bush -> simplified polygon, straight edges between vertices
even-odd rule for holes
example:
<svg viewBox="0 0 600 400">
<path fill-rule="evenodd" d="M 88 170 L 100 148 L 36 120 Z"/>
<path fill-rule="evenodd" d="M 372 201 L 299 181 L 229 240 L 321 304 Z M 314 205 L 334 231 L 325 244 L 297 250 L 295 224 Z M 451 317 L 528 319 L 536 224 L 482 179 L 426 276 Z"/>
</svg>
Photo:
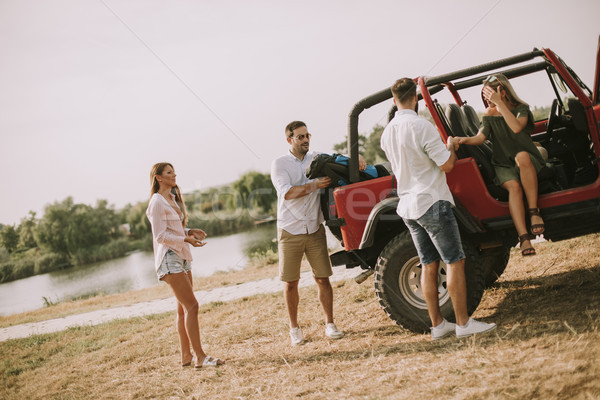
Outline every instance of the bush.
<svg viewBox="0 0 600 400">
<path fill-rule="evenodd" d="M 10 255 L 6 249 L 4 247 L 0 246 L 0 263 L 2 263 L 7 261 L 10 259 Z"/>
<path fill-rule="evenodd" d="M 194 214 L 189 216 L 187 227 L 190 228 L 197 228 L 201 229 L 207 233 L 207 235 L 212 237 L 221 235 L 238 233 L 254 226 L 255 219 L 245 210 L 238 215 L 230 213 L 198 214 Z"/>
<path fill-rule="evenodd" d="M 24 257 L 19 259 L 15 260 L 13 272 L 13 279 L 19 279 L 27 277 L 34 275 L 35 263 L 35 257 Z"/>
<path fill-rule="evenodd" d="M 129 247 L 129 251 L 139 250 L 146 251 L 152 251 L 153 249 L 153 242 L 152 235 L 150 234 L 138 239 L 130 240 L 128 245 Z"/>
<path fill-rule="evenodd" d="M 278 251 L 269 248 L 269 249 L 252 253 L 249 257 L 250 263 L 257 266 L 263 266 L 278 263 L 279 257 Z"/>
<path fill-rule="evenodd" d="M 105 244 L 86 248 L 76 251 L 72 256 L 72 261 L 74 265 L 83 265 L 116 258 L 125 256 L 129 250 L 129 240 L 126 238 L 120 238 Z"/>
<path fill-rule="evenodd" d="M 72 266 L 71 262 L 67 256 L 62 254 L 54 253 L 51 252 L 40 255 L 35 261 L 34 274 L 41 274 L 45 273 L 64 269 Z"/>
<path fill-rule="evenodd" d="M 0 282 L 7 282 L 11 281 L 15 279 L 13 274 L 14 268 L 14 261 L 7 261 L 0 264 Z"/>
</svg>

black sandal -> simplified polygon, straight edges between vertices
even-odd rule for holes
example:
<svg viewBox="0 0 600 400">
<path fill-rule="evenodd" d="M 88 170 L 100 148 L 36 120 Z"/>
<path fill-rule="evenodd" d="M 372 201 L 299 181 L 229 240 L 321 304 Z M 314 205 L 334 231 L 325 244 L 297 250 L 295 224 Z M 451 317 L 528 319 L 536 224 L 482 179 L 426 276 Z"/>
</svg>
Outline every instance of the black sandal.
<svg viewBox="0 0 600 400">
<path fill-rule="evenodd" d="M 542 224 L 532 224 L 530 228 L 531 230 L 531 234 L 536 236 L 539 235 L 543 234 L 545 230 L 545 226 L 544 223 L 540 223 Z M 531 218 L 533 216 L 541 217 L 539 208 L 531 208 L 527 210 Z"/>
<path fill-rule="evenodd" d="M 523 243 L 526 241 L 530 241 L 532 238 L 530 234 L 527 233 L 522 235 L 518 238 L 520 243 L 521 251 L 522 256 L 527 256 L 536 255 L 536 251 L 533 247 L 523 248 Z"/>
</svg>

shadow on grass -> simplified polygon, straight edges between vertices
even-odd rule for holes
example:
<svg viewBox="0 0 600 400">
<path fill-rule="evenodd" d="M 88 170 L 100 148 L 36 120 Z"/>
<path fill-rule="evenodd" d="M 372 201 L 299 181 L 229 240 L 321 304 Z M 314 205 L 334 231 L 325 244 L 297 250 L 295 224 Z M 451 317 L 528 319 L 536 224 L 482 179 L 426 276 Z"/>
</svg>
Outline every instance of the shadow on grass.
<svg viewBox="0 0 600 400">
<path fill-rule="evenodd" d="M 502 325 L 526 325 L 531 328 L 527 330 L 531 335 L 519 335 L 524 339 L 538 336 L 544 332 L 570 331 L 574 333 L 590 332 L 598 328 L 600 321 L 600 265 L 592 268 L 575 270 L 551 275 L 541 276 L 520 280 L 498 282 L 492 287 L 496 289 L 507 293 L 501 302 L 495 306 L 495 310 L 492 320 Z"/>
<path fill-rule="evenodd" d="M 491 289 L 506 293 L 497 304 L 489 304 L 493 314 L 484 319 L 498 323 L 498 328 L 494 333 L 460 340 L 453 338 L 437 341 L 431 341 L 428 335 L 422 335 L 422 340 L 414 337 L 415 334 L 394 325 L 381 325 L 359 330 L 347 330 L 345 340 L 357 342 L 354 350 L 337 350 L 312 352 L 281 357 L 268 357 L 262 360 L 271 365 L 283 366 L 295 363 L 332 361 L 365 360 L 375 357 L 399 354 L 408 356 L 421 353 L 446 354 L 475 345 L 479 347 L 489 347 L 503 340 L 518 342 L 527 341 L 551 335 L 580 335 L 584 333 L 595 332 L 600 329 L 600 266 L 591 268 L 570 271 L 552 275 L 532 277 L 527 279 L 497 282 Z M 370 344 L 367 338 L 375 336 L 390 338 L 390 344 Z"/>
</svg>

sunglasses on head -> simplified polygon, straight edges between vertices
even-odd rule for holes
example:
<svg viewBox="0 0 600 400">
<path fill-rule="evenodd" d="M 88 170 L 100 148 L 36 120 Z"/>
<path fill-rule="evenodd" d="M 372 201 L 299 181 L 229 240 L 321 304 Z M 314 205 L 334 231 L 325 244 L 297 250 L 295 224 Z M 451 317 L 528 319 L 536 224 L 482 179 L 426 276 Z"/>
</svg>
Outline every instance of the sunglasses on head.
<svg viewBox="0 0 600 400">
<path fill-rule="evenodd" d="M 501 83 L 499 79 L 496 76 L 492 75 L 485 79 L 483 83 L 485 84 L 489 84 L 496 83 L 499 85 L 501 85 Z"/>
</svg>

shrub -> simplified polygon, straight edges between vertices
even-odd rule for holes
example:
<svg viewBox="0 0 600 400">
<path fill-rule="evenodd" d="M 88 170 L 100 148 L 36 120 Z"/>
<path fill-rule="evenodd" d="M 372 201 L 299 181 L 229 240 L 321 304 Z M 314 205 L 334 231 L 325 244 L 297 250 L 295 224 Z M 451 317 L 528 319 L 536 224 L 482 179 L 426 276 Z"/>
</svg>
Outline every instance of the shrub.
<svg viewBox="0 0 600 400">
<path fill-rule="evenodd" d="M 10 255 L 6 249 L 4 247 L 0 246 L 0 263 L 2 263 L 7 261 L 10 259 Z"/>
<path fill-rule="evenodd" d="M 189 220 L 187 226 L 190 228 L 198 228 L 204 230 L 208 235 L 213 237 L 228 234 L 234 234 L 246 230 L 254 225 L 255 219 L 246 211 L 238 213 L 227 213 L 223 212 L 211 214 L 193 214 L 189 216 Z"/>
<path fill-rule="evenodd" d="M 13 276 L 14 276 L 13 272 L 15 267 L 14 266 L 14 261 L 7 261 L 0 264 L 0 282 L 6 282 L 11 281 L 15 279 Z"/>
<path fill-rule="evenodd" d="M 257 266 L 261 266 L 278 263 L 279 259 L 278 251 L 269 248 L 269 249 L 252 253 L 249 258 L 250 263 Z"/>
<path fill-rule="evenodd" d="M 152 251 L 153 249 L 153 242 L 152 235 L 145 235 L 145 236 L 139 239 L 130 240 L 128 244 L 129 250 L 130 251 L 138 250 L 147 251 Z"/>
<path fill-rule="evenodd" d="M 45 273 L 64 269 L 70 267 L 72 265 L 69 259 L 66 255 L 55 253 L 50 252 L 40 255 L 35 261 L 34 274 L 41 274 Z"/>
<path fill-rule="evenodd" d="M 126 238 L 120 238 L 105 244 L 81 249 L 75 252 L 72 256 L 72 261 L 74 265 L 83 265 L 116 258 L 126 255 L 129 250 L 129 240 Z"/>
<path fill-rule="evenodd" d="M 15 260 L 13 272 L 13 279 L 20 279 L 26 277 L 32 276 L 34 274 L 35 264 L 35 257 L 24 257 L 19 259 Z"/>
</svg>

